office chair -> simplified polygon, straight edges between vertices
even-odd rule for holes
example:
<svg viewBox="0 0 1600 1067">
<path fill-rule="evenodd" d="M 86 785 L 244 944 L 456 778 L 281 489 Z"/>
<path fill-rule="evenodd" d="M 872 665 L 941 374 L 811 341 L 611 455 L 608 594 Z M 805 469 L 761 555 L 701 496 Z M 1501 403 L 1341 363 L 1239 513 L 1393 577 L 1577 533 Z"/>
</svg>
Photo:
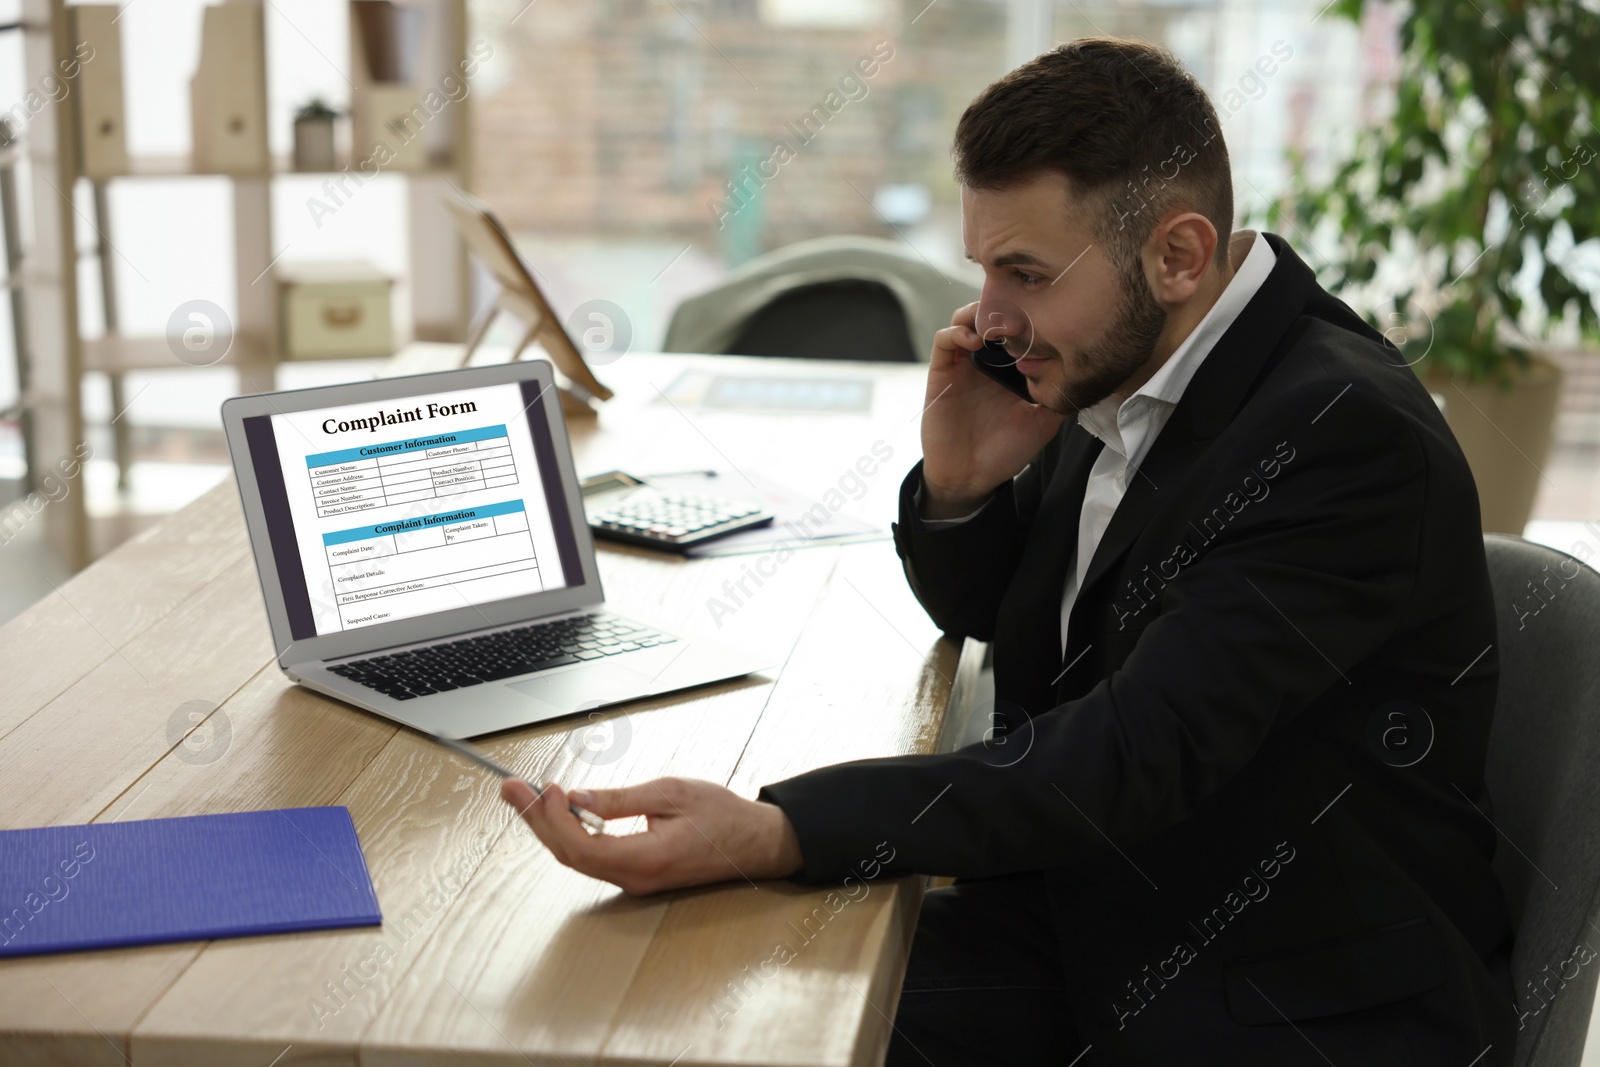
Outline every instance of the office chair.
<svg viewBox="0 0 1600 1067">
<path fill-rule="evenodd" d="M 948 326 L 953 310 L 978 298 L 978 287 L 967 280 L 937 269 L 905 245 L 877 238 L 849 235 L 804 241 L 767 253 L 736 269 L 714 288 L 684 300 L 674 311 L 663 346 L 664 351 L 903 361 L 926 360 L 935 331 Z"/>
<path fill-rule="evenodd" d="M 1502 836 L 1493 866 L 1504 888 L 1516 930 L 1512 969 L 1518 1012 L 1539 1010 L 1526 1016 L 1517 1038 L 1515 1067 L 1580 1067 L 1600 968 L 1600 728 L 1600 575 L 1570 555 L 1511 536 L 1491 534 L 1484 539 L 1498 615 L 1501 678 L 1486 767 L 1492 821 Z"/>
<path fill-rule="evenodd" d="M 728 352 L 747 355 L 917 362 L 904 310 L 894 292 L 880 282 L 852 279 L 802 285 L 777 297 L 750 315 L 728 346 Z"/>
</svg>

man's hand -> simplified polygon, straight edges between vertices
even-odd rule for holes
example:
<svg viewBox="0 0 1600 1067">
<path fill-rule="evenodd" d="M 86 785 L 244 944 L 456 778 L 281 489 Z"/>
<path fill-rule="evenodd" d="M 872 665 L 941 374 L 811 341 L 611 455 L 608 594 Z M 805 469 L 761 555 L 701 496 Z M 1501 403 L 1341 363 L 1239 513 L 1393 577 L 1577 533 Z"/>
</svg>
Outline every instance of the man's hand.
<svg viewBox="0 0 1600 1067">
<path fill-rule="evenodd" d="M 631 895 L 737 879 L 755 880 L 787 877 L 800 869 L 802 858 L 797 837 L 783 810 L 772 804 L 747 800 L 712 782 L 691 779 L 663 778 L 622 789 L 576 791 L 569 796 L 552 783 L 538 797 L 525 781 L 510 778 L 502 783 L 501 797 L 518 811 L 536 835 L 564 865 L 616 885 Z M 606 819 L 645 815 L 647 831 L 621 836 L 589 833 L 568 809 L 569 801 Z"/>
<path fill-rule="evenodd" d="M 1018 474 L 1058 430 L 1064 417 L 1045 406 L 1028 404 L 977 371 L 971 364 L 969 353 L 983 347 L 983 339 L 975 328 L 976 302 L 956 311 L 951 326 L 936 333 L 932 351 L 921 431 L 924 460 L 921 511 L 924 518 L 956 518 L 975 510 L 999 485 Z"/>
</svg>

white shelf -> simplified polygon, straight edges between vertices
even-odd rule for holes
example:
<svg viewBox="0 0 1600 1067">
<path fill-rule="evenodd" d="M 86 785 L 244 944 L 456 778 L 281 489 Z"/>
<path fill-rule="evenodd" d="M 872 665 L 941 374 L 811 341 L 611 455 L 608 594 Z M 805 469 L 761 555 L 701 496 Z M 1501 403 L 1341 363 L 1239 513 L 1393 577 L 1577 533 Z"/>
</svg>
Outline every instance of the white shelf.
<svg viewBox="0 0 1600 1067">
<path fill-rule="evenodd" d="M 110 181 L 212 177 L 231 178 L 231 221 L 210 237 L 231 243 L 235 298 L 230 313 L 236 331 L 232 349 L 214 364 L 237 372 L 241 392 L 271 390 L 283 362 L 278 286 L 253 283 L 269 274 L 283 250 L 277 178 L 304 173 L 318 181 L 357 167 L 360 159 L 341 160 L 337 170 L 296 172 L 288 156 L 274 156 L 263 168 L 234 173 L 198 168 L 190 154 L 138 154 L 124 164 L 113 154 L 109 176 L 83 175 L 77 153 L 57 148 L 78 143 L 82 93 L 75 89 L 74 98 L 37 116 L 20 159 L 32 178 L 67 195 L 31 197 L 35 239 L 19 280 L 30 301 L 30 343 L 36 374 L 33 403 L 36 461 L 41 471 L 72 455 L 86 436 L 81 379 L 86 372 L 112 375 L 114 391 L 124 373 L 180 369 L 195 366 L 174 353 L 165 336 L 127 336 L 115 332 L 88 340 L 79 334 L 78 237 L 101 225 L 115 238 L 110 222 L 78 213 L 70 193 L 77 178 L 88 177 L 97 184 L 97 212 L 117 197 L 104 194 Z M 404 216 L 395 223 L 407 233 L 406 279 L 411 300 L 411 320 L 401 335 L 448 336 L 464 334 L 469 316 L 470 268 L 442 197 L 447 180 L 463 190 L 471 190 L 472 107 L 462 99 L 414 150 L 427 147 L 438 153 L 419 169 L 384 168 L 379 172 L 423 180 L 401 183 Z M 21 0 L 30 32 L 24 36 L 24 80 L 31 84 L 73 61 L 73 7 L 64 0 Z M 418 0 L 434 12 L 422 62 L 426 69 L 456 69 L 465 55 L 468 36 L 467 0 Z M 49 508 L 47 524 L 74 570 L 90 561 L 90 541 L 83 492 Z M 125 418 L 115 425 L 119 466 L 125 476 L 131 464 L 129 423 Z M 116 297 L 116 270 L 102 264 L 102 292 Z M 6 146 L 0 159 L 17 159 L 18 148 Z M 211 58 L 231 69 L 227 53 Z M 115 303 L 105 321 L 116 324 Z"/>
<path fill-rule="evenodd" d="M 259 362 L 262 357 L 261 346 L 244 338 L 236 337 L 227 353 L 214 363 L 189 363 L 176 357 L 165 337 L 133 337 L 118 335 L 105 335 L 98 338 L 82 340 L 83 371 L 115 374 L 143 370 L 161 370 L 190 368 L 198 366 L 236 366 L 242 363 Z"/>
<path fill-rule="evenodd" d="M 293 167 L 291 158 L 286 156 L 274 157 L 271 171 L 221 171 L 196 169 L 190 157 L 177 155 L 148 155 L 130 157 L 128 170 L 122 173 L 102 176 L 93 180 L 146 179 L 166 179 L 192 177 L 265 178 L 298 175 L 317 175 L 343 173 L 343 167 L 324 170 L 298 170 Z M 407 177 L 456 176 L 460 170 L 452 163 L 438 163 L 421 170 L 405 170 L 393 167 L 380 169 L 379 174 L 393 174 Z"/>
</svg>

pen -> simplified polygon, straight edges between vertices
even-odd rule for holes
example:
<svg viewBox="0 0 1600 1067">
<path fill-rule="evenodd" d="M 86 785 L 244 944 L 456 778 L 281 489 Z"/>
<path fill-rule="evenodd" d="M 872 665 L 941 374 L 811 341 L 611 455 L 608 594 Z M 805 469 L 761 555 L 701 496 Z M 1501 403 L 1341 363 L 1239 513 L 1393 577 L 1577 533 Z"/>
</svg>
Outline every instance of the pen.
<svg viewBox="0 0 1600 1067">
<path fill-rule="evenodd" d="M 503 778 L 518 777 L 515 773 L 508 768 L 488 758 L 467 744 L 436 734 L 428 734 L 432 739 L 471 761 Z M 569 802 L 568 807 L 571 812 L 586 828 L 595 833 L 604 833 L 604 819 L 594 813 Z M 542 795 L 543 787 L 536 789 L 536 795 Z"/>
</svg>

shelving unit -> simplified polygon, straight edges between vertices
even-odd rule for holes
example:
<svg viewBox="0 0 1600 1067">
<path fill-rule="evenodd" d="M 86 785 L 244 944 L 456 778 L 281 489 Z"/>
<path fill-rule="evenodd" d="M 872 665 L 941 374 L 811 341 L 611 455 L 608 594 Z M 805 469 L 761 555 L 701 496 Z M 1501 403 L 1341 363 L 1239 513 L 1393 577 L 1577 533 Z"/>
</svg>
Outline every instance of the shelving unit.
<svg viewBox="0 0 1600 1067">
<path fill-rule="evenodd" d="M 111 383 L 113 413 L 124 408 L 123 376 L 131 372 L 186 368 L 163 336 L 130 336 L 119 330 L 114 273 L 110 268 L 110 185 L 115 182 L 219 176 L 230 180 L 235 302 L 232 348 L 218 364 L 236 369 L 241 393 L 273 389 L 278 365 L 284 361 L 278 292 L 273 270 L 283 249 L 276 240 L 272 185 L 280 178 L 298 174 L 284 157 L 273 157 L 268 167 L 242 173 L 205 169 L 186 157 L 132 156 L 120 172 L 91 178 L 82 172 L 77 110 L 68 99 L 41 112 L 30 127 L 27 153 L 34 193 L 34 242 L 25 271 L 31 353 L 35 364 L 30 409 L 41 472 L 72 453 L 85 438 L 81 407 L 83 374 L 104 373 Z M 444 203 L 446 197 L 471 188 L 471 93 L 430 117 L 424 133 L 429 154 L 425 170 L 378 169 L 404 179 L 410 314 L 396 340 L 459 341 L 465 337 L 470 309 L 470 275 L 465 254 Z M 423 10 L 426 25 L 414 88 L 418 99 L 466 60 L 467 0 L 408 0 L 407 6 Z M 30 84 L 71 56 L 70 23 L 65 0 L 23 0 L 26 70 Z M 99 338 L 82 337 L 74 256 L 80 225 L 97 235 L 107 332 Z M 81 484 L 44 510 L 52 538 L 75 570 L 90 561 L 91 541 Z M 131 464 L 131 440 L 125 419 L 112 426 L 121 484 Z M 68 200 L 79 179 L 91 182 L 97 218 L 81 218 Z M 360 61 L 351 57 L 354 110 L 363 107 L 363 89 L 370 84 Z M 371 155 L 372 146 L 357 146 L 349 170 Z M 261 9 L 261 0 L 221 0 Z M 357 39 L 352 10 L 352 54 Z"/>
<path fill-rule="evenodd" d="M 20 275 L 28 314 L 26 331 L 29 380 L 21 401 L 23 418 L 30 420 L 33 433 L 30 473 L 36 484 L 59 469 L 85 440 L 81 403 L 82 347 L 78 326 L 78 292 L 75 255 L 76 223 L 72 204 L 60 192 L 70 195 L 78 173 L 75 125 L 70 108 L 50 106 L 36 114 L 21 135 L 32 205 L 32 232 Z M 23 0 L 24 63 L 29 82 L 55 67 L 70 51 L 62 0 Z M 38 519 L 70 567 L 79 568 L 89 560 L 90 542 L 83 487 L 80 481 L 70 483 L 66 496 L 44 507 Z"/>
<path fill-rule="evenodd" d="M 24 461 L 22 488 L 26 494 L 34 491 L 31 417 L 25 401 L 29 394 L 29 368 L 26 331 L 26 316 L 21 279 L 22 251 L 16 179 L 16 169 L 22 158 L 8 119 L 0 118 L 0 236 L 3 240 L 5 275 L 0 284 L 10 309 L 15 379 L 19 396 L 12 409 L 0 413 L 0 417 L 16 418 L 21 438 Z M 0 33 L 20 31 L 20 23 L 0 24 Z"/>
</svg>

